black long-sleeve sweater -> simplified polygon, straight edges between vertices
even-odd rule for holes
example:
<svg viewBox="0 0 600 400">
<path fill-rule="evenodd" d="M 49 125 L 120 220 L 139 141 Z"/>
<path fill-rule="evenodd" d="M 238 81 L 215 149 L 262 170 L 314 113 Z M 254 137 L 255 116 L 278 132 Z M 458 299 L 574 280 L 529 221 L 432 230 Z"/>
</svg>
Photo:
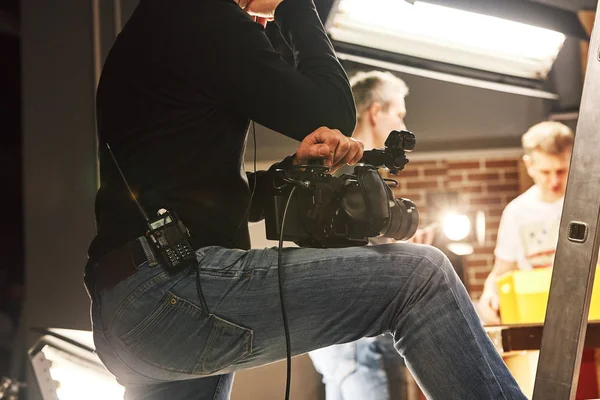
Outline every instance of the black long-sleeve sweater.
<svg viewBox="0 0 600 400">
<path fill-rule="evenodd" d="M 103 68 L 97 95 L 97 120 L 98 124 L 101 186 L 96 196 L 96 212 L 98 232 L 89 249 L 89 256 L 97 257 L 145 232 L 146 224 L 128 192 L 105 146 L 109 144 L 138 200 L 150 215 L 160 208 L 175 211 L 190 230 L 195 248 L 210 245 L 248 249 L 250 244 L 247 226 L 250 195 L 248 179 L 242 167 L 249 119 L 299 141 L 320 126 L 335 128 L 350 136 L 355 126 L 355 107 L 346 74 L 336 57 L 311 0 L 284 0 L 276 10 L 275 19 L 294 54 L 296 67 L 288 65 L 273 48 L 260 25 L 256 23 L 232 0 L 142 0 L 112 47 Z"/>
</svg>

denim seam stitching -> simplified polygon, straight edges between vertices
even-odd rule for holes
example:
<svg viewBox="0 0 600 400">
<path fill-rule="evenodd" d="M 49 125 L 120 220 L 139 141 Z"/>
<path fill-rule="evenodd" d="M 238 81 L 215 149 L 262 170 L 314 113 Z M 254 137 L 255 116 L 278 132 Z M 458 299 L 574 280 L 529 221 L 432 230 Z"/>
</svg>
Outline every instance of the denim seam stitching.
<svg viewBox="0 0 600 400">
<path fill-rule="evenodd" d="M 126 345 L 131 345 L 141 336 L 148 330 L 155 326 L 159 318 L 169 310 L 168 304 L 162 304 L 160 308 L 145 318 L 133 328 L 128 332 L 118 338 Z"/>
<path fill-rule="evenodd" d="M 135 327 L 120 337 L 120 340 L 124 343 L 132 343 L 136 339 L 154 326 L 159 318 L 172 309 L 184 310 L 188 312 L 193 316 L 203 315 L 203 310 L 191 302 L 176 295 L 169 291 L 167 292 L 161 301 L 162 301 L 161 307 L 138 323 L 136 327 L 144 326 L 142 328 L 136 329 Z M 185 306 L 177 305 L 170 305 L 166 300 L 176 298 L 178 303 L 182 302 Z"/>
<path fill-rule="evenodd" d="M 228 272 L 221 271 L 217 269 L 200 269 L 199 272 L 200 275 L 220 276 L 225 277 L 241 277 L 247 274 L 248 273 L 244 271 Z"/>
<path fill-rule="evenodd" d="M 121 303 L 118 308 L 113 315 L 111 321 L 107 330 L 105 331 L 107 332 L 111 331 L 115 320 L 119 317 L 121 317 L 126 308 L 126 304 L 128 305 L 132 303 L 132 299 L 138 297 L 148 290 L 150 287 L 159 282 L 168 280 L 167 278 L 171 278 L 169 271 L 165 270 L 156 276 L 147 281 L 142 285 L 140 286 L 125 299 Z M 184 276 L 172 283 L 169 290 L 181 282 L 187 276 Z"/>
<path fill-rule="evenodd" d="M 226 272 L 216 269 L 204 269 L 200 268 L 199 274 L 204 275 L 216 276 L 229 277 L 243 277 L 251 273 L 251 272 L 245 270 L 241 271 L 231 272 Z M 303 266 L 312 264 L 316 262 L 330 262 L 345 258 L 344 257 L 329 257 L 316 259 L 309 261 L 303 261 L 293 264 L 294 267 L 299 266 Z M 275 262 L 266 268 L 256 268 L 251 271 L 269 271 L 278 267 Z M 370 258 L 370 256 L 359 256 L 352 259 L 358 259 L 358 260 Z M 408 253 L 404 256 L 410 256 Z"/>
<path fill-rule="evenodd" d="M 224 376 L 222 375 L 220 376 L 219 377 L 218 382 L 213 395 L 213 400 L 217 400 L 218 397 L 217 396 L 221 394 L 223 386 L 224 386 Z"/>
<path fill-rule="evenodd" d="M 204 372 L 204 358 L 207 352 L 210 350 L 217 339 L 217 334 L 214 328 L 204 346 L 203 350 L 201 352 L 198 356 L 198 358 L 194 364 L 193 371 L 199 371 Z M 215 318 L 215 316 L 211 314 L 210 318 Z M 218 329 L 219 333 L 222 330 Z"/>
<path fill-rule="evenodd" d="M 311 261 L 301 261 L 287 266 L 292 267 L 309 265 L 313 264 L 317 262 L 330 262 L 347 258 L 345 257 L 341 257 L 334 257 L 315 259 L 311 259 Z M 398 253 L 400 254 L 386 254 L 382 255 L 392 258 L 396 258 L 400 256 L 404 258 L 416 258 L 427 259 L 431 262 L 428 257 L 419 257 L 412 254 Z M 371 255 L 361 255 L 354 257 L 349 257 L 353 260 L 362 260 L 371 258 Z M 262 268 L 263 271 L 267 271 L 278 267 L 275 261 L 275 265 L 271 265 L 268 269 Z M 252 271 L 261 270 L 259 269 L 255 269 Z"/>
<path fill-rule="evenodd" d="M 214 318 L 240 329 L 244 330 L 248 336 L 246 347 L 245 345 L 246 350 L 228 365 L 211 373 L 212 374 L 229 367 L 233 365 L 242 359 L 252 354 L 253 348 L 253 330 L 249 328 L 234 323 L 226 319 L 219 317 L 214 314 L 209 314 Z M 157 369 L 188 375 L 203 376 L 197 372 L 197 368 L 195 368 L 190 372 L 183 371 L 178 369 L 173 369 L 163 365 L 157 364 L 149 360 L 147 360 L 133 353 L 126 347 L 123 347 L 125 351 L 137 359 Z M 193 307 L 202 315 L 202 309 L 190 302 L 168 291 L 170 295 L 180 300 Z M 198 358 L 200 362 L 210 347 L 207 343 Z M 160 312 L 154 313 L 152 320 L 153 320 L 169 308 L 167 303 Z M 212 345 L 217 338 L 215 334 L 210 343 Z M 125 344 L 121 336 L 118 338 Z M 144 329 L 140 332 L 144 332 L 147 329 Z M 120 357 L 118 357 L 121 362 L 123 362 Z"/>
<path fill-rule="evenodd" d="M 236 324 L 226 319 L 219 317 L 214 314 L 210 314 L 211 317 L 223 323 L 234 327 L 240 329 L 245 332 L 248 336 L 246 347 L 246 350 L 238 357 L 234 360 L 227 366 L 215 371 L 209 371 L 209 374 L 213 374 L 228 367 L 233 365 L 243 358 L 249 356 L 252 352 L 253 348 L 252 344 L 253 338 L 253 330 L 249 328 Z M 208 350 L 212 348 L 212 346 L 217 339 L 217 335 L 211 333 L 210 339 L 205 345 L 203 350 L 198 357 L 198 361 L 195 365 L 194 371 L 198 371 L 198 363 L 201 367 L 201 371 L 203 371 L 203 360 Z"/>
<path fill-rule="evenodd" d="M 166 280 L 169 276 L 168 271 L 164 271 L 159 274 L 151 278 L 138 287 L 128 296 L 123 300 L 114 314 L 113 321 L 122 315 L 128 305 L 130 305 L 134 299 L 138 297 L 155 284 L 161 281 Z M 111 325 L 112 328 L 112 322 Z"/>
<path fill-rule="evenodd" d="M 220 371 L 234 365 L 236 363 L 243 358 L 248 356 L 252 354 L 247 351 L 245 352 L 233 361 L 227 366 L 206 375 L 193 372 L 187 372 L 179 369 L 175 369 L 155 363 L 149 360 L 144 359 L 137 355 L 132 353 L 127 347 L 122 348 L 129 354 L 134 357 L 138 360 L 154 368 L 165 371 L 177 373 L 185 375 L 202 377 L 214 375 Z M 250 340 L 253 336 L 252 332 L 254 331 L 248 329 L 248 333 L 250 334 Z M 117 358 L 126 365 L 122 359 L 117 355 Z M 155 379 L 141 374 L 139 374 L 150 379 Z M 138 373 L 136 370 L 128 366 L 134 372 Z M 163 381 L 158 379 L 158 382 L 166 382 L 169 380 Z"/>
</svg>

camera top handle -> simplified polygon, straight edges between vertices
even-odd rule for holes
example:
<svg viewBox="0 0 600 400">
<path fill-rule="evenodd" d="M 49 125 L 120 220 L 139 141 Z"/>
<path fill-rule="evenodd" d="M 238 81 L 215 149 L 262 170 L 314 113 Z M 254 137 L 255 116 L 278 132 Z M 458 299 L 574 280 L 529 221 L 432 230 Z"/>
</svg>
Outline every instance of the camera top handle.
<svg viewBox="0 0 600 400">
<path fill-rule="evenodd" d="M 404 169 L 405 165 L 409 162 L 406 156 L 406 152 L 410 152 L 414 149 L 416 142 L 415 135 L 411 132 L 404 130 L 400 131 L 392 131 L 386 140 L 384 149 L 376 149 L 364 151 L 363 156 L 359 163 L 371 165 L 378 168 L 384 166 L 388 168 L 391 174 L 395 174 Z"/>
</svg>

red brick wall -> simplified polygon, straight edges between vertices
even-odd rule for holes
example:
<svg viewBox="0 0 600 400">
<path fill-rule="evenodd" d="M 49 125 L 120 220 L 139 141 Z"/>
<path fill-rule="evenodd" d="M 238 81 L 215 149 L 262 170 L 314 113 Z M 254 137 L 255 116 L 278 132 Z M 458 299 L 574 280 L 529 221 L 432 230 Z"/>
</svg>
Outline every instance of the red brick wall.
<svg viewBox="0 0 600 400">
<path fill-rule="evenodd" d="M 399 175 L 391 177 L 399 181 L 399 187 L 394 190 L 396 196 L 408 198 L 415 202 L 420 212 L 422 227 L 432 222 L 437 211 L 427 203 L 428 193 L 458 192 L 462 212 L 474 213 L 481 209 L 486 214 L 486 237 L 484 246 L 474 245 L 474 253 L 465 258 L 465 276 L 470 294 L 474 298 L 478 298 L 481 293 L 484 281 L 492 267 L 494 260 L 493 252 L 500 218 L 504 207 L 520 193 L 518 165 L 520 156 L 514 152 L 504 156 L 479 154 L 466 156 L 462 159 L 456 156 L 433 159 L 422 159 L 411 161 Z"/>
</svg>

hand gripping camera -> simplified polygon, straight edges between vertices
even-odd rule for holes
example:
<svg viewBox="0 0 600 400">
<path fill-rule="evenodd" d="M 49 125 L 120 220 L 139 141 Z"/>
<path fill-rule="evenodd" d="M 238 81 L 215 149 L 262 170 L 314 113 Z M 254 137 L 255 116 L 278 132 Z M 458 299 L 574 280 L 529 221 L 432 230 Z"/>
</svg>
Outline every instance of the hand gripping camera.
<svg viewBox="0 0 600 400">
<path fill-rule="evenodd" d="M 325 248 L 359 246 L 367 244 L 369 238 L 381 236 L 398 240 L 409 239 L 416 231 L 419 220 L 418 210 L 412 201 L 394 196 L 391 187 L 397 187 L 397 181 L 390 179 L 383 179 L 377 169 L 386 166 L 392 174 L 397 174 L 408 162 L 405 153 L 413 150 L 416 142 L 414 134 L 407 131 L 393 131 L 387 138 L 384 149 L 377 149 L 364 152 L 364 156 L 354 168 L 352 173 L 343 173 L 337 176 L 329 174 L 329 169 L 321 165 L 306 165 L 290 166 L 285 161 L 272 167 L 273 181 L 273 193 L 265 214 L 267 240 L 279 240 L 283 228 L 283 240 L 292 241 L 302 247 Z"/>
</svg>

